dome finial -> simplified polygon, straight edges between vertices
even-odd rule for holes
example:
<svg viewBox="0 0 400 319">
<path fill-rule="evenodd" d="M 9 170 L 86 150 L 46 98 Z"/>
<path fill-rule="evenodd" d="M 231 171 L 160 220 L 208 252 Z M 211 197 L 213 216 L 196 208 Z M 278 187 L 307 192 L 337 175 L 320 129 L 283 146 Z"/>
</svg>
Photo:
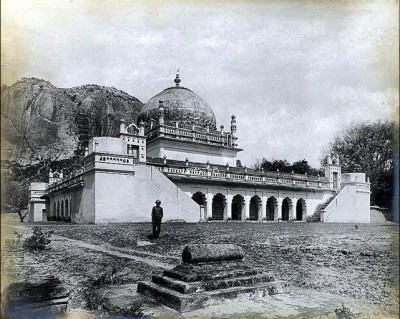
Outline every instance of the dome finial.
<svg viewBox="0 0 400 319">
<path fill-rule="evenodd" d="M 176 86 L 179 86 L 179 84 L 181 81 L 179 77 L 179 67 L 177 70 L 176 77 L 174 81 L 176 84 Z"/>
</svg>

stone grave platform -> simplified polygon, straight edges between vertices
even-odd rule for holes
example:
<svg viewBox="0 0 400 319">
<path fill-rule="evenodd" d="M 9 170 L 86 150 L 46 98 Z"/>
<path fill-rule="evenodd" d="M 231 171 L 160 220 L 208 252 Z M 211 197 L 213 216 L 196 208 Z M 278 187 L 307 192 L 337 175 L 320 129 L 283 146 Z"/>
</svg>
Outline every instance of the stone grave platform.
<svg viewBox="0 0 400 319">
<path fill-rule="evenodd" d="M 207 245 L 192 245 L 186 246 L 182 254 L 183 263 L 170 270 L 164 270 L 163 275 L 154 275 L 151 282 L 139 282 L 137 288 L 138 292 L 171 308 L 183 312 L 199 309 L 226 299 L 233 299 L 242 294 L 252 294 L 272 295 L 283 292 L 287 286 L 285 281 L 275 281 L 272 275 L 261 270 L 248 267 L 243 261 L 244 253 L 240 246 L 229 244 L 209 244 Z"/>
<path fill-rule="evenodd" d="M 31 281 L 13 283 L 9 285 L 7 289 L 3 307 L 4 312 L 7 318 L 42 318 L 57 313 L 62 313 L 66 311 L 70 293 L 66 287 L 62 285 L 61 281 L 53 276 L 47 276 L 42 278 Z"/>
</svg>

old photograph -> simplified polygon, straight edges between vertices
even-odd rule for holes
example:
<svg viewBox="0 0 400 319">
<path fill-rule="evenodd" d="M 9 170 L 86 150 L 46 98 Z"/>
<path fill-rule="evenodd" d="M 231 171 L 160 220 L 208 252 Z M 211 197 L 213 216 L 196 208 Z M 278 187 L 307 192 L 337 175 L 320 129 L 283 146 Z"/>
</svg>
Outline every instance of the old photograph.
<svg viewBox="0 0 400 319">
<path fill-rule="evenodd" d="M 1 11 L 1 318 L 13 319 L 52 318 L 147 318 L 280 319 L 287 318 L 336 319 L 399 318 L 399 23 L 398 0 L 317 1 L 283 0 L 168 1 L 152 0 L 2 0 Z"/>
</svg>

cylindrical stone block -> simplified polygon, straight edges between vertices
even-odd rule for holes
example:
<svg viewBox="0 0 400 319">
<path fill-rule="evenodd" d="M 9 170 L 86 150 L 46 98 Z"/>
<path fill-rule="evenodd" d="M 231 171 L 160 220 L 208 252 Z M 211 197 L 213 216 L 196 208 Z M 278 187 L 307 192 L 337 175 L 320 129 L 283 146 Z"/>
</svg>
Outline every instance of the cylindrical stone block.
<svg viewBox="0 0 400 319">
<path fill-rule="evenodd" d="M 189 245 L 185 247 L 182 253 L 182 261 L 185 263 L 192 263 L 223 261 L 238 261 L 243 259 L 244 255 L 244 251 L 240 246 L 232 244 L 197 244 L 195 245 Z"/>
</svg>

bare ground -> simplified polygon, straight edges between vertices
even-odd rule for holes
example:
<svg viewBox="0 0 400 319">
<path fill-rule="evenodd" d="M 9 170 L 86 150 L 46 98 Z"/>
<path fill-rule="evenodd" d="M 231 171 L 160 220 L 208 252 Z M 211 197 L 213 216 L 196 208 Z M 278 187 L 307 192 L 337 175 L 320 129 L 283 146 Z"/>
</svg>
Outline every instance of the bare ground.
<svg viewBox="0 0 400 319">
<path fill-rule="evenodd" d="M 192 318 L 208 317 L 231 318 L 253 313 L 252 318 L 332 318 L 332 311 L 344 304 L 366 318 L 377 318 L 377 312 L 381 318 L 398 317 L 398 240 L 399 226 L 394 224 L 370 225 L 358 225 L 357 230 L 353 224 L 293 223 L 266 224 L 252 223 L 223 223 L 177 224 L 163 224 L 160 239 L 156 244 L 149 244 L 147 237 L 151 229 L 151 224 L 74 225 L 68 224 L 41 224 L 43 230 L 54 230 L 51 249 L 40 253 L 24 253 L 22 273 L 12 281 L 51 274 L 60 278 L 71 291 L 68 315 L 79 318 L 83 316 L 82 309 L 102 309 L 101 305 L 96 305 L 96 299 L 88 303 L 88 281 L 108 272 L 114 267 L 117 271 L 114 279 L 119 285 L 132 286 L 140 280 L 149 280 L 152 274 L 161 272 L 165 268 L 178 264 L 183 247 L 190 243 L 234 243 L 243 247 L 246 253 L 246 263 L 255 267 L 261 267 L 273 273 L 275 278 L 288 281 L 291 293 L 266 300 L 246 297 L 231 304 L 219 305 L 185 315 Z M 165 308 L 150 303 L 138 307 L 138 313 L 161 318 L 170 314 L 172 318 L 179 315 Z M 25 237 L 30 235 L 33 224 L 16 224 L 18 232 Z M 109 286 L 112 295 L 118 291 L 118 286 Z M 7 237 L 16 237 L 12 230 Z M 127 295 L 133 297 L 133 290 Z M 95 317 L 102 316 L 97 312 Z"/>
</svg>

